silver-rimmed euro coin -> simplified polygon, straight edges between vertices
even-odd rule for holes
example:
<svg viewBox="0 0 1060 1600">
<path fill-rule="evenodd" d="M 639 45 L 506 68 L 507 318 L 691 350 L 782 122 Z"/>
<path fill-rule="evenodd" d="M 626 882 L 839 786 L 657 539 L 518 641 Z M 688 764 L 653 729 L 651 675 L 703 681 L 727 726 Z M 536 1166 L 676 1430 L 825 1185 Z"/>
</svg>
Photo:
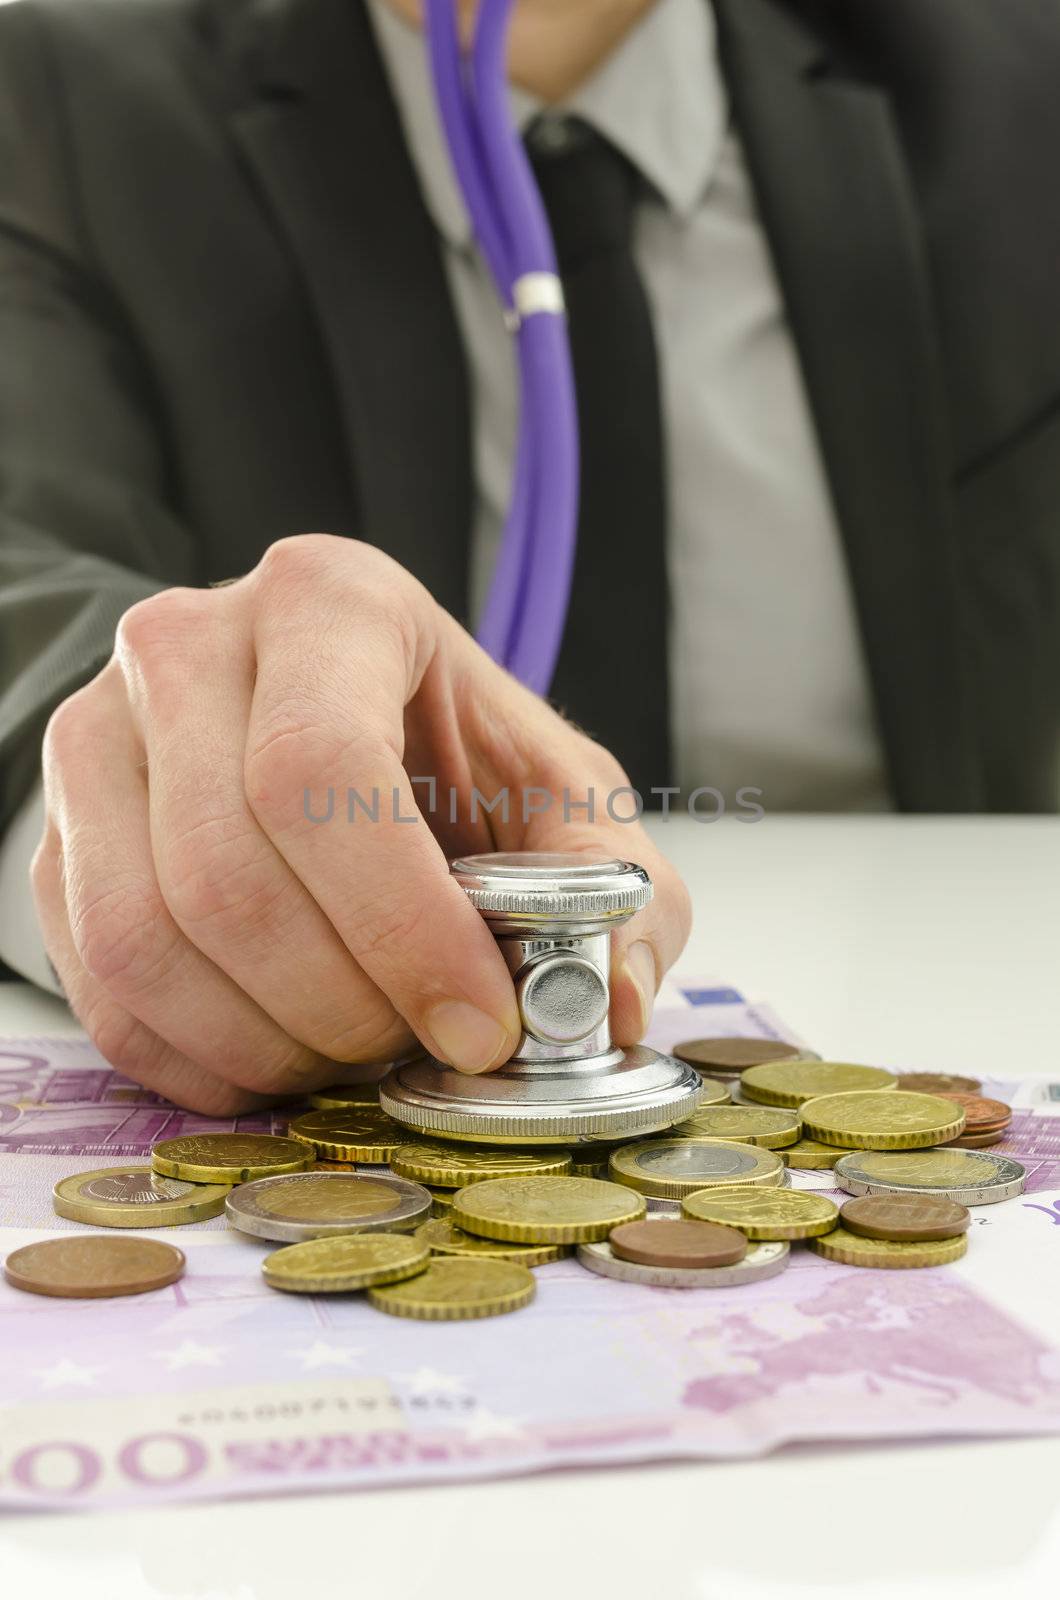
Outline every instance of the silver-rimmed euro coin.
<svg viewBox="0 0 1060 1600">
<path fill-rule="evenodd" d="M 241 1185 L 230 1193 L 224 1207 L 231 1227 L 271 1240 L 290 1242 L 369 1232 L 408 1232 L 418 1226 L 430 1213 L 431 1195 L 422 1185 L 396 1176 L 326 1171 L 315 1171 L 264 1178 Z"/>
<path fill-rule="evenodd" d="M 995 1203 L 1020 1195 L 1025 1187 L 1026 1168 L 1013 1158 L 968 1149 L 936 1147 L 931 1149 L 902 1151 L 856 1151 L 842 1156 L 833 1169 L 837 1187 L 853 1195 L 919 1192 L 943 1196 L 965 1206 Z"/>
<path fill-rule="evenodd" d="M 617 1258 L 607 1241 L 578 1245 L 577 1258 L 580 1264 L 599 1275 L 641 1285 L 667 1288 L 700 1289 L 732 1287 L 772 1277 L 784 1270 L 789 1261 L 790 1247 L 786 1242 L 769 1242 L 750 1245 L 745 1256 L 736 1264 L 706 1268 L 684 1268 L 651 1266 Z"/>
</svg>

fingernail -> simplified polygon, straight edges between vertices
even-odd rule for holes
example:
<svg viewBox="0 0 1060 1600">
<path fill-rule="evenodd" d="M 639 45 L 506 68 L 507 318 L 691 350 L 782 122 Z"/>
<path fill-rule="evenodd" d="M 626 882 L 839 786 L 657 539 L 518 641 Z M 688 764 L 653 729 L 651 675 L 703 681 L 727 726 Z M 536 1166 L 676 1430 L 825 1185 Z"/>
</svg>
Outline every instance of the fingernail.
<svg viewBox="0 0 1060 1600">
<path fill-rule="evenodd" d="M 481 1072 L 498 1063 L 508 1051 L 509 1041 L 508 1032 L 497 1020 L 468 1003 L 460 1001 L 447 1001 L 438 1005 L 429 1013 L 427 1024 L 434 1046 L 434 1053 L 458 1069 L 467 1072 Z"/>
<path fill-rule="evenodd" d="M 656 991 L 656 971 L 653 951 L 648 943 L 641 941 L 631 945 L 626 958 L 626 970 L 638 993 L 641 1007 L 641 1031 L 646 1030 L 651 1021 Z"/>
</svg>

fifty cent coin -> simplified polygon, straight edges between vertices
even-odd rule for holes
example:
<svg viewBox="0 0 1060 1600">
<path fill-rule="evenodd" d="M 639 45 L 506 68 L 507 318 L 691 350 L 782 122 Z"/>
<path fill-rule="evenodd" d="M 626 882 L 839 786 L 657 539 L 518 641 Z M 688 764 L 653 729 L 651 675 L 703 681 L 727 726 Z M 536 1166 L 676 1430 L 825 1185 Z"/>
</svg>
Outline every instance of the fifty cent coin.
<svg viewBox="0 0 1060 1600">
<path fill-rule="evenodd" d="M 392 1170 L 404 1177 L 437 1187 L 461 1188 L 481 1179 L 506 1176 L 567 1175 L 572 1167 L 572 1156 L 566 1151 L 537 1152 L 531 1149 L 497 1149 L 477 1148 L 471 1145 L 456 1146 L 426 1141 L 399 1146 L 388 1159 Z"/>
<path fill-rule="evenodd" d="M 532 1274 L 524 1265 L 504 1260 L 435 1256 L 426 1270 L 409 1281 L 369 1291 L 370 1304 L 391 1315 L 421 1320 L 438 1321 L 468 1320 L 510 1312 L 527 1305 L 534 1297 L 536 1286 Z M 577 1180 L 533 1180 L 534 1182 Z"/>
<path fill-rule="evenodd" d="M 415 1136 L 403 1125 L 391 1118 L 377 1105 L 353 1105 L 347 1110 L 340 1109 L 312 1111 L 292 1120 L 287 1131 L 291 1138 L 309 1146 L 319 1156 L 351 1162 L 386 1163 L 397 1148 L 411 1143 Z"/>
<path fill-rule="evenodd" d="M 962 1257 L 967 1251 L 967 1237 L 962 1234 L 948 1239 L 925 1242 L 900 1242 L 867 1238 L 838 1227 L 826 1236 L 811 1240 L 809 1247 L 827 1259 L 848 1265 L 887 1269 L 932 1267 L 947 1264 Z"/>
<path fill-rule="evenodd" d="M 302 1243 L 290 1245 L 268 1256 L 262 1264 L 263 1277 L 271 1287 L 295 1293 L 331 1293 L 361 1290 L 371 1286 L 402 1281 L 425 1270 L 430 1260 L 430 1252 L 424 1243 L 408 1235 L 378 1234 L 313 1239 Z"/>
<path fill-rule="evenodd" d="M 302 1143 L 288 1138 L 259 1134 L 204 1133 L 184 1136 L 160 1142 L 151 1149 L 151 1163 L 154 1170 L 164 1175 L 196 1182 L 241 1183 L 269 1175 L 303 1170 L 312 1164 L 312 1155 Z"/>
<path fill-rule="evenodd" d="M 111 1235 L 71 1235 L 21 1247 L 8 1255 L 4 1264 L 5 1279 L 16 1288 L 42 1295 L 65 1298 L 105 1298 L 145 1293 L 170 1285 L 184 1273 L 185 1255 L 172 1245 L 155 1240 Z"/>
<path fill-rule="evenodd" d="M 411 1231 L 430 1213 L 431 1196 L 421 1185 L 388 1175 L 367 1175 L 327 1171 L 299 1173 L 262 1179 L 240 1186 L 229 1194 L 225 1208 L 230 1224 L 244 1232 L 277 1241 L 301 1241 L 337 1235 Z"/>
<path fill-rule="evenodd" d="M 729 1189 L 711 1188 L 684 1198 L 683 1209 L 686 1216 L 738 1228 L 750 1239 L 771 1241 L 806 1239 L 827 1233 L 836 1227 L 839 1219 L 838 1207 L 831 1201 L 808 1191 L 744 1187 Z"/>
<path fill-rule="evenodd" d="M 868 1150 L 906 1150 L 934 1145 L 961 1134 L 964 1124 L 964 1112 L 951 1101 L 940 1097 L 896 1090 L 885 1094 L 863 1091 L 825 1095 L 804 1104 L 800 1110 L 806 1136 L 828 1143 Z"/>
<path fill-rule="evenodd" d="M 795 1143 L 784 1148 L 781 1152 L 787 1166 L 791 1168 L 807 1170 L 827 1170 L 833 1168 L 844 1152 L 842 1147 L 831 1146 L 806 1138 L 802 1138 Z"/>
<path fill-rule="evenodd" d="M 477 1236 L 466 1232 L 445 1219 L 436 1218 L 423 1223 L 416 1231 L 416 1237 L 433 1252 L 442 1255 L 474 1256 L 513 1261 L 526 1267 L 534 1267 L 564 1258 L 569 1252 L 569 1247 L 562 1245 L 527 1244 L 511 1241 L 500 1241 Z"/>
<path fill-rule="evenodd" d="M 885 1069 L 849 1063 L 818 1061 L 791 1061 L 751 1068 L 741 1075 L 740 1090 L 749 1099 L 760 1103 L 797 1108 L 809 1099 L 841 1092 L 890 1090 L 896 1085 L 897 1077 Z"/>
<path fill-rule="evenodd" d="M 641 1218 L 646 1212 L 645 1200 L 620 1184 L 594 1179 L 563 1176 L 486 1180 L 457 1191 L 450 1219 L 461 1229 L 490 1238 L 533 1243 L 561 1244 L 603 1239 L 616 1224 Z"/>
<path fill-rule="evenodd" d="M 714 1138 L 753 1144 L 768 1148 L 778 1148 L 793 1145 L 800 1137 L 801 1119 L 795 1111 L 778 1107 L 711 1104 L 699 1107 L 693 1115 L 670 1130 L 670 1137 Z"/>
</svg>

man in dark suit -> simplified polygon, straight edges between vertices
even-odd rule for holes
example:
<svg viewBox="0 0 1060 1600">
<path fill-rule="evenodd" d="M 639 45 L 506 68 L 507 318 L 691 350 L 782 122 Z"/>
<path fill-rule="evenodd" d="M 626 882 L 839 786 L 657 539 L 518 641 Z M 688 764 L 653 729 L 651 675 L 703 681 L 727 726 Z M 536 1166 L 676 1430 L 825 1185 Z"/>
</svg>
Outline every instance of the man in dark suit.
<svg viewBox="0 0 1060 1600">
<path fill-rule="evenodd" d="M 412 0 L 23 0 L 0 11 L 0 570 L 2 795 L 9 883 L 33 834 L 36 920 L 67 993 L 104 1055 L 179 1100 L 217 1111 L 333 1076 L 333 1062 L 391 1056 L 417 1036 L 466 1071 L 495 1067 L 518 1036 L 511 983 L 487 933 L 446 878 L 443 852 L 465 846 L 605 848 L 646 862 L 660 891 L 616 963 L 615 1032 L 635 1039 L 688 928 L 685 891 L 638 827 L 584 811 L 587 792 L 757 788 L 764 803 L 938 811 L 1056 809 L 1060 667 L 1060 202 L 1054 199 L 1060 9 L 1024 0 L 631 0 L 623 7 L 521 0 L 510 67 L 564 270 L 581 412 L 584 480 L 574 600 L 553 695 L 570 722 L 492 665 L 466 633 L 494 547 L 509 453 L 510 371 L 483 298 L 485 279 L 437 165 Z M 502 819 L 436 809 L 427 826 L 315 827 L 303 815 L 303 794 L 378 788 L 412 816 L 423 773 L 444 793 L 529 788 L 584 803 Z M 0 954 L 33 974 L 27 935 L 7 933 Z"/>
</svg>

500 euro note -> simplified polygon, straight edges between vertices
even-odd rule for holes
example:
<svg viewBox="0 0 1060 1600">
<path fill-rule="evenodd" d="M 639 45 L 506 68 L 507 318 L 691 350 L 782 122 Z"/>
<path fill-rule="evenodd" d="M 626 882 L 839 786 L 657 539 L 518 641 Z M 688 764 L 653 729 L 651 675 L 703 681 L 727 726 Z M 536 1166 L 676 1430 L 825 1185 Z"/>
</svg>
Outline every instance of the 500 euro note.
<svg viewBox="0 0 1060 1600">
<path fill-rule="evenodd" d="M 1028 1165 L 1027 1194 L 974 1212 L 969 1254 L 953 1267 L 903 1274 L 830 1265 L 799 1245 L 781 1277 L 742 1288 L 708 1291 L 646 1289 L 596 1277 L 569 1259 L 539 1269 L 537 1301 L 515 1316 L 469 1323 L 423 1324 L 384 1317 L 358 1296 L 287 1297 L 265 1288 L 259 1263 L 273 1246 L 228 1229 L 223 1217 L 182 1229 L 151 1231 L 183 1248 L 189 1264 L 181 1282 L 152 1294 L 113 1301 L 49 1301 L 0 1284 L 0 1506 L 80 1507 L 490 1476 L 561 1466 L 757 1454 L 791 1441 L 1047 1432 L 1060 1430 L 1060 1330 L 1054 1313 L 1060 1276 L 1060 1119 L 1049 1118 L 1050 1097 L 1001 1081 L 984 1087 L 1018 1106 L 1010 1139 L 1000 1148 Z M 51 1185 L 70 1172 L 146 1157 L 156 1139 L 212 1127 L 283 1130 L 286 1113 L 216 1123 L 179 1111 L 113 1073 L 84 1040 L 0 1040 L 0 1252 L 79 1226 L 53 1215 Z M 662 1048 L 688 1035 L 737 1034 L 795 1037 L 773 1014 L 718 983 L 669 985 L 650 1036 Z M 795 1184 L 831 1192 L 831 1173 L 793 1173 Z"/>
</svg>

